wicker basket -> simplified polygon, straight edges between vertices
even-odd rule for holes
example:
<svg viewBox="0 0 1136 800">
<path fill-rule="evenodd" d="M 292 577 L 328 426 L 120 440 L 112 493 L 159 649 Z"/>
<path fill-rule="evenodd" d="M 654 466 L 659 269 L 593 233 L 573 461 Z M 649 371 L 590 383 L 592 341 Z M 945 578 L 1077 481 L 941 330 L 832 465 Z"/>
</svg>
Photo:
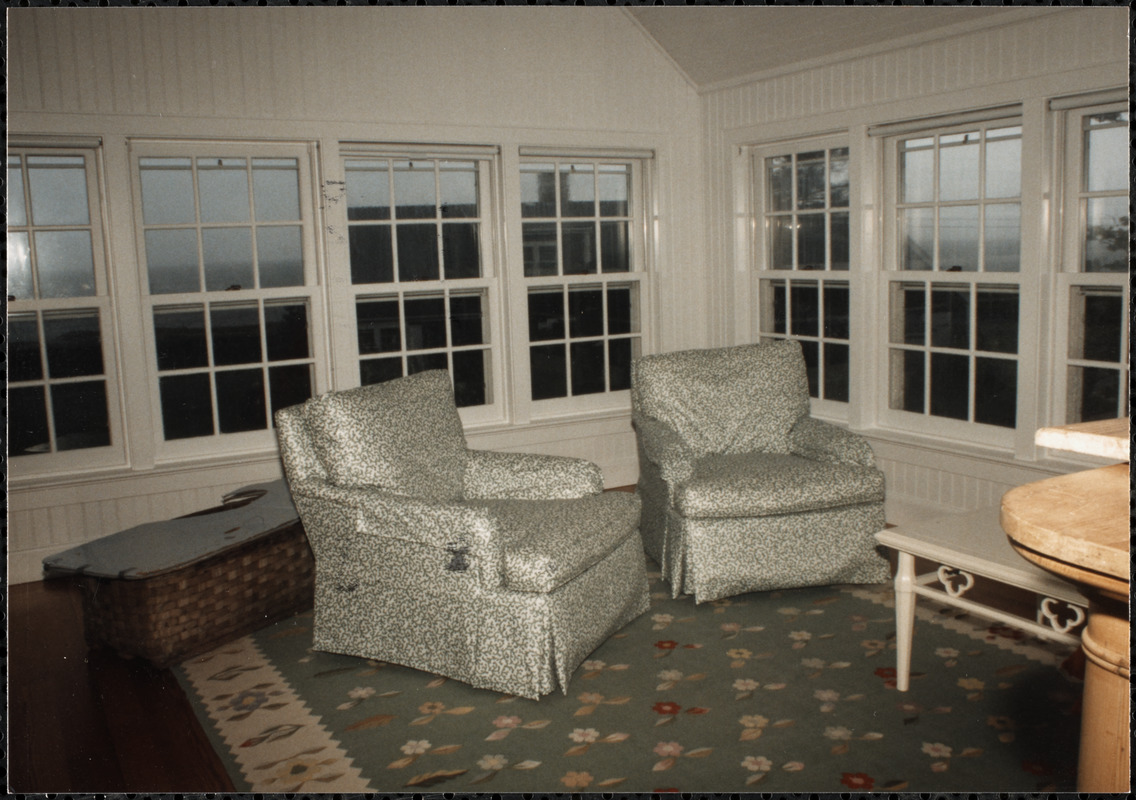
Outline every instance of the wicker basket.
<svg viewBox="0 0 1136 800">
<path fill-rule="evenodd" d="M 141 579 L 116 579 L 82 576 L 85 637 L 90 647 L 109 647 L 124 656 L 138 656 L 163 667 L 210 650 L 228 641 L 313 607 L 314 562 L 302 525 L 297 521 L 175 570 Z"/>
</svg>

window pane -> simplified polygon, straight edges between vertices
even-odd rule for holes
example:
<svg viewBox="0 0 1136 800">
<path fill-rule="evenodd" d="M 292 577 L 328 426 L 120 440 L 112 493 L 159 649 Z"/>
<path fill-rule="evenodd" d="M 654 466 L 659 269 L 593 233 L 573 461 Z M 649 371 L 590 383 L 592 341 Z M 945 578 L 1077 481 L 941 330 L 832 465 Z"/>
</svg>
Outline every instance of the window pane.
<svg viewBox="0 0 1136 800">
<path fill-rule="evenodd" d="M 150 294 L 195 292 L 200 290 L 198 263 L 197 236 L 194 230 L 150 230 L 145 233 L 145 242 Z"/>
<path fill-rule="evenodd" d="M 437 225 L 431 224 L 398 225 L 397 233 L 399 280 L 404 281 L 437 280 L 439 276 Z"/>
<path fill-rule="evenodd" d="M 794 265 L 793 252 L 793 233 L 795 225 L 795 217 L 789 216 L 780 216 L 769 219 L 771 246 L 770 258 L 771 260 L 770 269 L 793 269 Z"/>
<path fill-rule="evenodd" d="M 27 224 L 26 201 L 25 203 L 23 173 L 20 167 L 21 159 L 17 157 L 9 157 L 7 200 L 8 225 L 22 226 Z"/>
<path fill-rule="evenodd" d="M 1020 217 L 1021 213 L 1019 204 L 993 204 L 985 206 L 985 236 L 984 267 L 986 272 L 1017 272 L 1020 267 Z"/>
<path fill-rule="evenodd" d="M 570 328 L 570 337 L 575 338 L 604 335 L 603 294 L 601 287 L 577 287 L 571 289 L 568 296 Z"/>
<path fill-rule="evenodd" d="M 1121 361 L 1124 314 L 1123 298 L 1119 291 L 1103 292 L 1074 287 L 1072 293 L 1070 351 L 1069 356 L 1073 358 L 1117 362 Z"/>
<path fill-rule="evenodd" d="M 595 200 L 595 179 L 592 165 L 587 164 L 562 165 L 560 176 L 561 198 L 561 216 L 569 217 L 592 216 L 596 215 Z"/>
<path fill-rule="evenodd" d="M 1128 270 L 1129 214 L 1128 197 L 1109 197 L 1105 198 L 1088 198 L 1087 203 L 1087 223 L 1084 268 L 1085 272 L 1123 272 Z"/>
<path fill-rule="evenodd" d="M 105 381 L 85 381 L 81 382 L 56 384 L 51 386 L 51 392 L 56 441 L 56 449 L 60 451 L 108 446 L 111 442 Z"/>
<path fill-rule="evenodd" d="M 84 157 L 33 157 L 28 158 L 28 174 L 32 211 L 31 218 L 34 225 L 87 225 L 90 221 Z"/>
<path fill-rule="evenodd" d="M 286 408 L 303 402 L 312 396 L 311 366 L 307 364 L 297 364 L 272 367 L 269 370 L 269 378 L 272 416 L 281 408 Z"/>
<path fill-rule="evenodd" d="M 848 339 L 850 331 L 849 304 L 849 288 L 847 284 L 832 284 L 826 283 L 824 287 L 824 336 L 839 339 Z"/>
<path fill-rule="evenodd" d="M 903 242 L 901 269 L 916 271 L 925 271 L 933 269 L 934 247 L 934 210 L 927 208 L 906 209 L 902 213 Z"/>
<path fill-rule="evenodd" d="M 926 299 L 923 286 L 892 283 L 890 289 L 891 320 L 889 342 L 919 345 L 925 344 L 926 306 Z"/>
<path fill-rule="evenodd" d="M 849 402 L 849 349 L 848 345 L 825 342 L 824 347 L 824 395 L 826 399 L 842 402 Z"/>
<path fill-rule="evenodd" d="M 266 303 L 264 307 L 265 327 L 265 336 L 268 360 L 273 361 L 308 358 L 310 354 L 308 316 L 306 303 L 277 303 Z"/>
<path fill-rule="evenodd" d="M 975 422 L 1012 428 L 1016 426 L 1016 413 L 1017 363 L 1011 360 L 984 358 L 976 358 L 975 369 Z"/>
<path fill-rule="evenodd" d="M 228 365 L 261 362 L 261 351 L 259 309 L 255 303 L 229 306 L 213 306 L 210 310 L 210 315 L 213 351 L 213 364 L 218 365 Z"/>
<path fill-rule="evenodd" d="M 934 197 L 934 185 L 933 176 L 934 154 L 929 148 L 922 150 L 907 150 L 901 154 L 901 202 L 914 203 L 931 201 Z"/>
<path fill-rule="evenodd" d="M 800 342 L 805 363 L 810 397 L 819 397 L 819 349 L 818 342 L 805 340 Z"/>
<path fill-rule="evenodd" d="M 304 284 L 301 226 L 283 226 L 281 227 L 258 227 L 257 232 L 257 255 L 260 286 L 264 288 L 287 286 L 300 286 Z"/>
<path fill-rule="evenodd" d="M 931 368 L 930 411 L 932 415 L 965 420 L 968 418 L 969 372 L 969 360 L 966 356 L 938 353 L 931 353 Z"/>
<path fill-rule="evenodd" d="M 386 161 L 356 161 L 348 160 L 345 166 L 347 213 L 349 220 L 370 220 L 389 219 L 391 210 L 389 176 Z"/>
<path fill-rule="evenodd" d="M 613 339 L 608 342 L 609 370 L 610 391 L 620 391 L 630 389 L 631 362 L 635 356 L 635 350 L 634 345 L 638 343 L 638 339 Z"/>
<path fill-rule="evenodd" d="M 101 375 L 104 370 L 99 313 L 95 310 L 45 313 L 43 321 L 48 368 L 50 378 L 66 378 L 90 375 Z"/>
<path fill-rule="evenodd" d="M 562 226 L 563 248 L 563 266 L 564 274 L 594 274 L 597 270 L 596 257 L 595 224 L 590 222 L 565 222 Z"/>
<path fill-rule="evenodd" d="M 1115 418 L 1119 415 L 1120 399 L 1120 371 L 1095 367 L 1070 367 L 1068 380 L 1071 398 L 1068 407 L 1071 414 L 1077 414 L 1069 422 L 1083 422 Z"/>
<path fill-rule="evenodd" d="M 366 359 L 360 362 L 361 385 L 370 385 L 401 377 L 403 376 L 402 358 Z"/>
<path fill-rule="evenodd" d="M 1021 139 L 1009 139 L 1006 140 L 989 141 L 986 146 L 986 158 L 985 197 L 990 198 L 1010 198 L 1019 196 L 1021 192 Z"/>
<path fill-rule="evenodd" d="M 599 393 L 606 391 L 605 378 L 605 362 L 604 355 L 605 347 L 603 341 L 590 341 L 571 343 L 572 385 L 572 395 L 579 395 Z"/>
<path fill-rule="evenodd" d="M 1086 132 L 1085 141 L 1086 176 L 1085 189 L 1089 191 L 1127 191 L 1129 187 L 1129 173 L 1127 168 L 1130 157 L 1130 142 L 1128 126 L 1091 129 Z"/>
<path fill-rule="evenodd" d="M 193 182 L 189 159 L 177 158 L 159 158 L 147 159 L 140 159 L 140 172 L 143 218 L 145 225 L 192 223 L 196 221 Z"/>
<path fill-rule="evenodd" d="M 940 167 L 939 172 L 939 200 L 944 201 L 971 200 L 978 198 L 979 158 L 979 145 L 976 141 L 970 144 L 942 147 L 939 152 Z M 949 137 L 943 137 L 944 144 Z"/>
<path fill-rule="evenodd" d="M 825 153 L 821 151 L 798 154 L 797 159 L 797 209 L 817 209 L 824 208 L 827 202 Z"/>
<path fill-rule="evenodd" d="M 970 297 L 968 288 L 952 288 L 937 286 L 932 288 L 931 297 L 931 345 L 935 347 L 944 347 L 962 349 L 969 349 L 970 313 Z"/>
<path fill-rule="evenodd" d="M 567 369 L 565 344 L 531 346 L 530 351 L 531 392 L 533 401 L 567 396 Z"/>
<path fill-rule="evenodd" d="M 530 341 L 537 341 L 555 339 L 561 339 L 565 337 L 565 323 L 562 291 L 537 291 L 529 291 L 528 299 L 529 335 Z"/>
<path fill-rule="evenodd" d="M 1016 291 L 1004 290 L 979 290 L 977 294 L 977 316 L 976 349 L 990 352 L 1018 353 L 1019 320 L 1019 299 Z"/>
<path fill-rule="evenodd" d="M 201 221 L 205 223 L 222 222 L 248 222 L 250 218 L 248 177 L 245 159 L 241 158 L 225 159 L 198 159 L 198 181 Z"/>
<path fill-rule="evenodd" d="M 50 452 L 50 447 L 45 394 L 42 385 L 32 387 L 13 387 L 8 390 L 9 421 L 8 428 L 8 447 L 10 456 Z"/>
<path fill-rule="evenodd" d="M 394 165 L 394 187 L 397 218 L 402 219 L 436 217 L 436 198 L 433 162 L 396 161 Z"/>
<path fill-rule="evenodd" d="M 446 353 L 432 353 L 434 354 L 414 355 L 407 357 L 407 374 L 412 375 L 425 371 L 436 370 L 448 370 L 447 357 Z"/>
<path fill-rule="evenodd" d="M 978 222 L 978 206 L 940 207 L 939 230 L 939 269 L 946 272 L 976 271 L 978 266 L 979 245 Z"/>
<path fill-rule="evenodd" d="M 793 174 L 791 156 L 779 156 L 766 159 L 766 168 L 768 192 L 768 203 L 770 211 L 786 211 L 792 209 L 792 182 Z"/>
<path fill-rule="evenodd" d="M 203 306 L 197 306 L 188 308 L 155 308 L 154 313 L 154 325 L 158 370 L 186 369 L 206 366 L 208 362 Z"/>
<path fill-rule="evenodd" d="M 638 327 L 633 316 L 634 310 L 632 293 L 633 286 L 609 286 L 607 292 L 607 333 L 612 334 L 621 334 L 638 332 Z"/>
<path fill-rule="evenodd" d="M 891 367 L 891 395 L 889 405 L 892 409 L 918 413 L 925 413 L 925 355 L 922 351 L 900 350 L 892 350 L 890 355 Z"/>
<path fill-rule="evenodd" d="M 457 351 L 452 354 L 453 366 L 451 373 L 453 378 L 456 406 L 467 407 L 487 404 L 488 392 L 486 377 L 489 371 L 487 364 L 490 355 L 488 350 L 475 350 L 471 351 Z"/>
<path fill-rule="evenodd" d="M 166 440 L 172 440 L 213 435 L 213 417 L 209 376 L 205 373 L 162 377 L 159 382 L 164 436 Z"/>
<path fill-rule="evenodd" d="M 556 216 L 555 177 L 553 165 L 524 165 L 521 172 L 521 212 L 523 217 L 552 217 Z"/>
<path fill-rule="evenodd" d="M 387 226 L 353 226 L 349 228 L 349 240 L 352 284 L 387 283 L 394 281 L 391 235 L 391 229 Z"/>
<path fill-rule="evenodd" d="M 476 164 L 472 162 L 441 162 L 439 177 L 441 193 L 441 215 L 446 218 L 469 218 L 478 216 L 478 200 Z"/>
<path fill-rule="evenodd" d="M 8 324 L 8 381 L 40 380 L 43 376 L 43 370 L 38 329 L 36 317 L 30 313 L 10 316 Z"/>
<path fill-rule="evenodd" d="M 215 374 L 219 422 L 220 433 L 233 433 L 267 428 L 264 389 L 264 377 L 262 369 L 244 369 L 240 370 L 219 372 Z"/>
<path fill-rule="evenodd" d="M 819 214 L 797 216 L 798 228 L 798 250 L 797 269 L 804 270 L 824 270 L 826 265 L 825 225 L 826 221 L 825 215 Z"/>
<path fill-rule="evenodd" d="M 202 249 L 207 291 L 222 291 L 234 289 L 249 289 L 255 287 L 253 271 L 252 256 L 251 229 L 246 228 L 222 228 L 202 230 Z"/>
<path fill-rule="evenodd" d="M 548 276 L 558 274 L 556 223 L 523 223 L 522 228 L 524 255 L 524 273 L 526 277 Z"/>
<path fill-rule="evenodd" d="M 409 297 L 404 299 L 406 349 L 413 350 L 441 348 L 446 346 L 446 322 L 444 300 L 442 296 L 430 296 L 426 297 Z"/>
<path fill-rule="evenodd" d="M 36 231 L 35 236 L 37 273 L 39 281 L 39 298 L 49 298 L 91 296 L 95 294 L 95 278 L 91 234 L 89 230 L 74 231 Z"/>
<path fill-rule="evenodd" d="M 790 291 L 791 313 L 791 335 L 819 336 L 819 289 L 816 283 L 792 282 Z"/>
<path fill-rule="evenodd" d="M 831 242 L 830 266 L 831 270 L 847 271 L 850 267 L 850 238 L 849 213 L 833 213 L 830 218 Z"/>
<path fill-rule="evenodd" d="M 398 302 L 394 299 L 360 300 L 356 305 L 358 347 L 360 354 L 367 354 L 385 352 L 398 352 L 402 349 Z"/>
<path fill-rule="evenodd" d="M 7 293 L 10 298 L 19 299 L 32 299 L 34 295 L 33 283 L 31 271 L 29 241 L 28 234 L 24 232 L 9 233 L 7 237 Z"/>
<path fill-rule="evenodd" d="M 849 148 L 838 148 L 830 151 L 830 171 L 829 175 L 830 193 L 830 205 L 834 207 L 848 207 L 850 198 L 849 189 Z"/>
<path fill-rule="evenodd" d="M 782 334 L 786 333 L 787 309 L 786 287 L 782 281 L 762 281 L 760 289 L 761 297 L 761 312 L 760 329 L 764 332 Z"/>
<path fill-rule="evenodd" d="M 451 339 L 453 346 L 467 346 L 487 343 L 487 338 L 483 308 L 483 297 L 481 293 L 464 295 L 451 295 L 450 300 L 450 317 Z"/>
<path fill-rule="evenodd" d="M 601 166 L 597 177 L 599 194 L 599 212 L 601 216 L 627 216 L 630 212 L 629 198 L 630 194 L 630 169 L 624 165 Z"/>
<path fill-rule="evenodd" d="M 609 222 L 605 221 L 600 223 L 601 241 L 601 260 L 604 273 L 627 272 L 630 268 L 630 254 L 629 249 L 628 222 Z"/>
<path fill-rule="evenodd" d="M 296 159 L 253 159 L 253 190 L 256 217 L 258 221 L 295 221 L 301 219 L 299 197 L 299 171 Z"/>
<path fill-rule="evenodd" d="M 443 259 L 445 266 L 445 278 L 450 279 L 475 278 L 480 277 L 479 227 L 477 223 L 446 223 L 442 225 L 443 249 Z"/>
</svg>

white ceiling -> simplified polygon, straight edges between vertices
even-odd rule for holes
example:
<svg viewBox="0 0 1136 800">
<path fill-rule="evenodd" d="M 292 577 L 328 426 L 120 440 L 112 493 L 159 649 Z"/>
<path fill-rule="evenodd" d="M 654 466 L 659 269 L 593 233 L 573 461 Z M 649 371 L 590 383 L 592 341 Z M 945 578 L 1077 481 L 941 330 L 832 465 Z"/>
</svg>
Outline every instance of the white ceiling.
<svg viewBox="0 0 1136 800">
<path fill-rule="evenodd" d="M 820 6 L 770 6 L 708 7 L 647 6 L 626 8 L 684 72 L 694 85 L 700 88 L 800 66 L 813 62 L 822 63 L 853 51 L 877 49 L 893 44 L 911 43 L 960 30 L 1013 21 L 1013 15 L 1052 13 L 1053 9 L 1012 7 Z"/>
</svg>

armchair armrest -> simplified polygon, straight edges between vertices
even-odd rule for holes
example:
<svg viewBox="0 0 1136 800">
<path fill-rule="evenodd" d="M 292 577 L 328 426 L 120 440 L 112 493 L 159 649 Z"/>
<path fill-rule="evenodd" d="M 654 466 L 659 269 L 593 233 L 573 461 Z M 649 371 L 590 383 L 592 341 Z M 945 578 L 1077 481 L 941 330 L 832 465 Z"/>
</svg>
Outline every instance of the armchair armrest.
<svg viewBox="0 0 1136 800">
<path fill-rule="evenodd" d="M 826 422 L 807 416 L 800 418 L 789 434 L 790 451 L 794 454 L 814 460 L 857 465 L 867 467 L 875 467 L 875 456 L 866 439 L 860 435 Z"/>
<path fill-rule="evenodd" d="M 632 420 L 641 450 L 648 460 L 659 467 L 662 478 L 668 483 L 673 484 L 685 481 L 693 475 L 694 470 L 695 454 L 679 435 L 673 427 L 655 418 L 635 413 Z"/>
<path fill-rule="evenodd" d="M 602 492 L 604 487 L 603 474 L 598 465 L 584 459 L 534 454 L 476 450 L 470 450 L 464 477 L 464 491 L 466 499 L 573 499 Z"/>
</svg>

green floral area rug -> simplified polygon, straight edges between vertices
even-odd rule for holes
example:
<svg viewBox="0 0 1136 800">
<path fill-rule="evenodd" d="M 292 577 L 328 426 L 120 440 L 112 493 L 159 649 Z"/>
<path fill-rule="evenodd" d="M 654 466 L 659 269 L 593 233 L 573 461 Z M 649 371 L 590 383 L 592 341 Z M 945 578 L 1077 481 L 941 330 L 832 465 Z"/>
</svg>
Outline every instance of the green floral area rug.
<svg viewBox="0 0 1136 800">
<path fill-rule="evenodd" d="M 575 673 L 568 690 L 533 701 L 484 690 L 397 665 L 311 651 L 311 613 L 284 621 L 185 663 L 175 671 L 238 790 L 256 792 L 451 792 L 849 792 L 1046 792 L 1075 790 L 1081 684 L 1065 668 L 1072 651 L 922 600 L 918 605 L 910 691 L 895 690 L 894 621 L 891 586 L 827 587 L 751 594 L 696 606 L 689 597 L 673 600 L 655 572 L 651 609 L 594 651 Z"/>
</svg>

